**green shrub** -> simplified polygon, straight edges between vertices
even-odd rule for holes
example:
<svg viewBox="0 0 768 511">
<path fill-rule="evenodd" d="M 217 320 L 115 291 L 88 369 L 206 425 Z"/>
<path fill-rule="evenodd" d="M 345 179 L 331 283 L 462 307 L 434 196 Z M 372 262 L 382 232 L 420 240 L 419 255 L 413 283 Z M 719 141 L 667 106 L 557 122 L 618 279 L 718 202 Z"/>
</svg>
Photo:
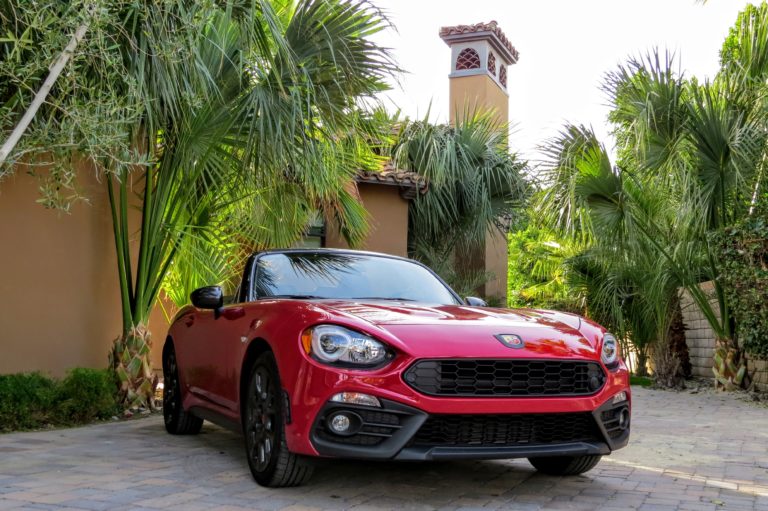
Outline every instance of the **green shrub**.
<svg viewBox="0 0 768 511">
<path fill-rule="evenodd" d="M 56 385 L 55 381 L 39 373 L 0 375 L 0 431 L 4 432 L 21 429 L 38 428 L 47 423 L 55 401 Z"/>
<path fill-rule="evenodd" d="M 116 395 L 116 386 L 110 371 L 78 368 L 69 372 L 65 378 L 60 380 L 51 378 L 36 372 L 5 375 L 0 375 L 0 432 L 40 428 L 50 426 L 60 426 L 81 424 L 109 417 L 117 412 Z"/>
<path fill-rule="evenodd" d="M 117 409 L 115 395 L 116 386 L 112 373 L 106 370 L 99 370 L 83 368 L 78 368 L 70 371 L 66 377 L 59 384 L 56 406 L 58 423 L 83 423 L 110 417 L 116 413 Z"/>
<path fill-rule="evenodd" d="M 764 206 L 761 212 L 750 217 L 736 226 L 725 229 L 715 240 L 719 248 L 722 267 L 719 278 L 721 280 L 736 323 L 736 334 L 741 346 L 751 355 L 758 358 L 768 359 L 768 212 Z"/>
</svg>

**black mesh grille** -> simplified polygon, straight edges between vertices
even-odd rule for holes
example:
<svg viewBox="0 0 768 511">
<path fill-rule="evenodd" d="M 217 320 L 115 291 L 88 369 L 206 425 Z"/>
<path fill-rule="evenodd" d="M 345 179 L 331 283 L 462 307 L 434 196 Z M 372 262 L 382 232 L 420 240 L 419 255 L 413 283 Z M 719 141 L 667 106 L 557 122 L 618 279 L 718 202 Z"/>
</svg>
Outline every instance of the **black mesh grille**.
<svg viewBox="0 0 768 511">
<path fill-rule="evenodd" d="M 405 372 L 404 379 L 411 387 L 424 394 L 440 396 L 471 396 L 490 397 L 521 396 L 579 395 L 589 395 L 598 391 L 605 383 L 605 374 L 597 362 L 552 360 L 531 360 L 439 359 L 418 361 Z"/>
<path fill-rule="evenodd" d="M 537 445 L 581 441 L 603 441 L 594 419 L 590 413 L 561 413 L 555 414 L 474 415 L 432 415 L 422 426 L 410 442 L 414 446 L 498 446 Z"/>
</svg>

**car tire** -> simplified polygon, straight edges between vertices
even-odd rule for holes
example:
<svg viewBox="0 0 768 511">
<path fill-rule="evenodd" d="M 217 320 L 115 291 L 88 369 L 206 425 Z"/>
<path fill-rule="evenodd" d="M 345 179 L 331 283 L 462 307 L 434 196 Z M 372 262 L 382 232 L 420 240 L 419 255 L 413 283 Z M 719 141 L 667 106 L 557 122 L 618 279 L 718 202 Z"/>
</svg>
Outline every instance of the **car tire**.
<svg viewBox="0 0 768 511">
<path fill-rule="evenodd" d="M 163 412 L 166 431 L 171 434 L 178 435 L 190 435 L 199 433 L 203 424 L 203 420 L 184 410 L 182 402 L 181 389 L 178 367 L 175 350 L 172 344 L 166 343 L 163 352 L 163 372 L 164 376 L 163 397 Z"/>
<path fill-rule="evenodd" d="M 598 455 L 587 455 L 583 456 L 567 456 L 545 457 L 528 458 L 529 461 L 537 471 L 550 475 L 566 476 L 581 474 L 590 470 L 596 466 L 600 460 L 602 456 Z"/>
<path fill-rule="evenodd" d="M 246 394 L 243 398 L 244 408 L 242 419 L 247 459 L 253 477 L 260 485 L 268 487 L 288 487 L 301 485 L 311 477 L 313 467 L 309 460 L 288 450 L 285 439 L 284 416 L 282 392 L 277 366 L 274 356 L 271 352 L 265 352 L 257 358 L 250 372 Z"/>
</svg>

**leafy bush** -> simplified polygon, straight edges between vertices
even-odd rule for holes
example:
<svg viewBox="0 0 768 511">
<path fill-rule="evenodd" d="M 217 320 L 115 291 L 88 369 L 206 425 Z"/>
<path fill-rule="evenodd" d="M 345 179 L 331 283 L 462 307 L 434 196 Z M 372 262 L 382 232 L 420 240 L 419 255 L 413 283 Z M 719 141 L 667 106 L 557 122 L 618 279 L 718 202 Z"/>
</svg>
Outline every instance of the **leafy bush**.
<svg viewBox="0 0 768 511">
<path fill-rule="evenodd" d="M 60 382 L 57 403 L 57 415 L 60 422 L 67 423 L 82 423 L 107 418 L 115 414 L 117 410 L 115 396 L 116 383 L 111 371 L 82 368 L 76 368 L 69 372 L 64 380 Z"/>
<path fill-rule="evenodd" d="M 60 426 L 81 424 L 109 417 L 117 411 L 116 398 L 116 386 L 110 371 L 78 368 L 70 371 L 64 379 L 54 379 L 36 372 L 5 375 L 0 375 L 0 432 L 39 428 L 49 426 Z"/>
<path fill-rule="evenodd" d="M 736 322 L 736 334 L 741 345 L 751 356 L 768 359 L 768 282 L 768 209 L 763 208 L 762 212 L 748 218 L 735 226 L 727 228 L 714 239 L 719 247 L 722 267 L 719 278 L 722 283 Z"/>
<path fill-rule="evenodd" d="M 36 428 L 48 422 L 56 396 L 56 383 L 51 379 L 39 373 L 0 375 L 0 431 L 4 432 L 14 430 Z"/>
</svg>

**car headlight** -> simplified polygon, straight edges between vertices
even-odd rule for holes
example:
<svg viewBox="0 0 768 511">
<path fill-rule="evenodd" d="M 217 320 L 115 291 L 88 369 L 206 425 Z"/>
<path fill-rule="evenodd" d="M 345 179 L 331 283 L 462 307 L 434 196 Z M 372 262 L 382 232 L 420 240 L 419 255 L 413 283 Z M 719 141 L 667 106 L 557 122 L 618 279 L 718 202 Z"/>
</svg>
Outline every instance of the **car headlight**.
<svg viewBox="0 0 768 511">
<path fill-rule="evenodd" d="M 330 364 L 344 366 L 355 366 L 370 367 L 379 365 L 393 356 L 384 344 L 365 334 L 335 325 L 319 325 L 305 331 L 302 336 L 302 343 L 305 350 L 319 361 Z"/>
<path fill-rule="evenodd" d="M 606 333 L 603 338 L 601 353 L 602 362 L 608 367 L 617 363 L 619 356 L 619 346 L 615 337 L 611 333 Z"/>
</svg>

